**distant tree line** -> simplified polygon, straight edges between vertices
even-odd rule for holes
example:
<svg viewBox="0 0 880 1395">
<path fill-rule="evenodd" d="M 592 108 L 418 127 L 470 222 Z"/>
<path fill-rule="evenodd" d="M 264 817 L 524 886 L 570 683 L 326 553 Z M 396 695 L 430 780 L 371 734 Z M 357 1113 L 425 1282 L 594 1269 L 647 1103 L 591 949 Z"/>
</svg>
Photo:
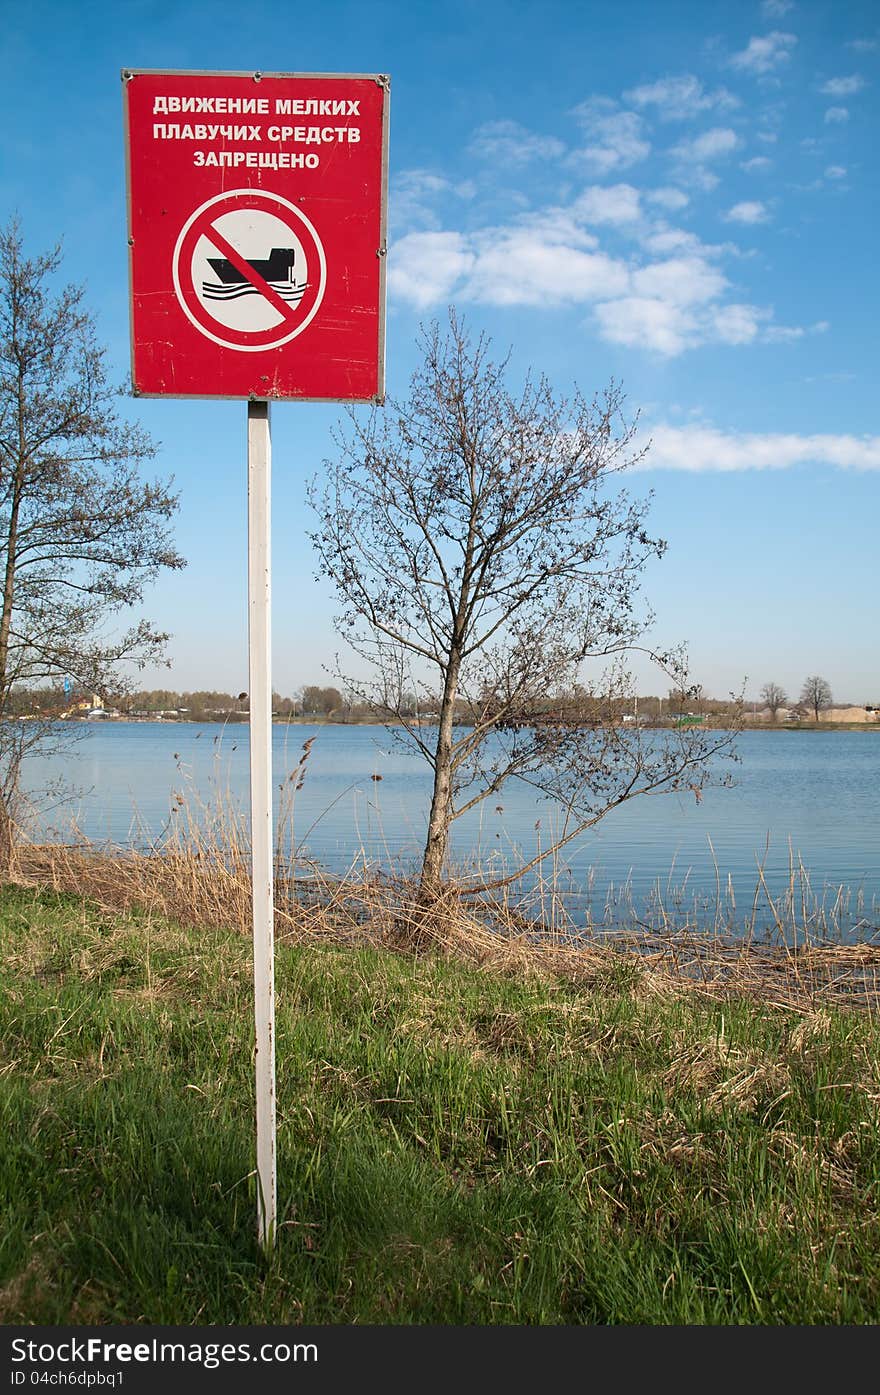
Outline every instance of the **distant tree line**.
<svg viewBox="0 0 880 1395">
<path fill-rule="evenodd" d="M 248 693 L 234 694 L 218 690 L 181 691 L 169 689 L 134 691 L 92 691 L 75 684 L 66 692 L 62 683 L 49 686 L 17 689 L 9 703 L 9 715 L 17 717 L 39 717 L 51 719 L 84 712 L 96 699 L 105 710 L 129 717 L 172 715 L 195 721 L 230 720 L 246 720 L 249 714 Z M 370 716 L 365 704 L 348 701 L 336 687 L 323 687 L 312 684 L 297 689 L 291 697 L 273 693 L 273 714 L 278 717 L 315 718 L 342 721 L 360 721 Z"/>
<path fill-rule="evenodd" d="M 58 685 L 17 689 L 9 700 L 9 716 L 53 719 L 78 711 L 96 695 L 105 709 L 127 717 L 171 715 L 194 721 L 245 721 L 249 716 L 248 695 L 215 690 L 180 691 L 168 689 L 92 693 L 77 687 L 68 692 Z M 550 693 L 532 711 L 540 718 L 590 726 L 610 721 L 637 721 L 644 724 L 666 724 L 688 716 L 719 726 L 736 723 L 743 710 L 742 698 L 732 695 L 723 700 L 709 696 L 700 685 L 670 688 L 665 694 L 601 695 L 575 684 L 573 688 Z M 279 718 L 313 719 L 355 723 L 376 720 L 372 706 L 334 686 L 305 684 L 289 696 L 273 693 L 273 715 Z M 793 703 L 782 685 L 768 681 L 760 690 L 759 701 L 772 722 L 776 722 L 782 709 L 816 723 L 832 703 L 832 690 L 825 679 L 815 674 L 805 680 L 798 702 Z M 435 721 L 442 697 L 403 692 L 399 708 L 408 721 Z M 460 699 L 455 708 L 455 723 L 468 724 L 468 704 Z"/>
<path fill-rule="evenodd" d="M 96 696 L 103 709 L 128 717 L 170 715 L 196 720 L 245 719 L 249 711 L 247 694 L 212 690 L 181 691 L 168 689 L 92 693 L 77 685 L 66 693 L 61 685 L 17 689 L 10 707 L 10 715 L 55 718 L 84 709 Z M 696 689 L 671 691 L 666 697 L 603 697 L 577 686 L 548 695 L 542 705 L 544 715 L 559 714 L 570 720 L 597 721 L 631 714 L 656 721 L 698 708 L 701 715 L 733 714 L 736 702 L 711 699 Z M 336 721 L 362 721 L 370 718 L 373 709 L 366 703 L 341 692 L 337 687 L 308 684 L 296 689 L 290 697 L 273 692 L 272 713 L 277 717 L 332 719 Z M 401 710 L 409 719 L 433 719 L 438 711 L 440 695 L 404 693 L 400 701 Z M 467 721 L 468 707 L 463 700 L 456 705 L 455 721 Z"/>
</svg>

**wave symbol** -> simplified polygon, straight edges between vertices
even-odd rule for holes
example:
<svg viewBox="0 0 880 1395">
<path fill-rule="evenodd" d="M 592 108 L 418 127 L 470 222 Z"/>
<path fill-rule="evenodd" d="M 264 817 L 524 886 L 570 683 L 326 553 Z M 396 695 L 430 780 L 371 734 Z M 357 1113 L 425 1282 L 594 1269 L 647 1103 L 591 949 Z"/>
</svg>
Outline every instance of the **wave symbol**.
<svg viewBox="0 0 880 1395">
<path fill-rule="evenodd" d="M 246 295 L 261 295 L 260 290 L 248 281 L 228 285 L 202 281 L 202 293 L 204 298 L 219 301 L 231 301 Z M 286 303 L 298 303 L 302 298 L 308 283 L 297 284 L 286 279 L 286 281 L 268 281 L 267 283 Z"/>
</svg>

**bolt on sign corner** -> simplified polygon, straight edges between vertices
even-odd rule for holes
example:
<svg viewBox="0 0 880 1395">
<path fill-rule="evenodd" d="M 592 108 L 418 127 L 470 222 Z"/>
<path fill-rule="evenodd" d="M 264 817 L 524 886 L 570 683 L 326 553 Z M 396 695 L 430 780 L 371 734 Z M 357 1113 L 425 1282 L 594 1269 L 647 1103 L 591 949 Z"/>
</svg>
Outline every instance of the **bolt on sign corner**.
<svg viewBox="0 0 880 1395">
<path fill-rule="evenodd" d="M 124 70 L 130 265 L 133 387 L 139 395 L 380 402 L 384 394 L 384 330 L 389 84 L 385 75 L 194 73 Z"/>
</svg>

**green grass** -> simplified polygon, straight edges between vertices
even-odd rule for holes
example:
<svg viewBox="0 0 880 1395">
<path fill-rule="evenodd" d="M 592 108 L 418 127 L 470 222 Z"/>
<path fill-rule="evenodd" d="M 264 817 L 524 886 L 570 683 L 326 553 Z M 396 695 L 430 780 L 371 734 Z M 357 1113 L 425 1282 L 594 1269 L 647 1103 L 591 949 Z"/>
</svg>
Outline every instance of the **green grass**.
<svg viewBox="0 0 880 1395">
<path fill-rule="evenodd" d="M 182 928 L 134 914 L 113 916 L 73 897 L 9 887 L 0 894 L 0 1322 L 305 1323 L 829 1324 L 875 1322 L 880 1308 L 879 1129 L 880 1029 L 869 1012 L 798 1014 L 738 997 L 655 994 L 625 960 L 590 989 L 520 973 L 505 976 L 449 959 L 408 958 L 375 948 L 278 946 L 279 1237 L 275 1258 L 266 1265 L 254 1245 L 250 945 L 240 934 Z"/>
</svg>

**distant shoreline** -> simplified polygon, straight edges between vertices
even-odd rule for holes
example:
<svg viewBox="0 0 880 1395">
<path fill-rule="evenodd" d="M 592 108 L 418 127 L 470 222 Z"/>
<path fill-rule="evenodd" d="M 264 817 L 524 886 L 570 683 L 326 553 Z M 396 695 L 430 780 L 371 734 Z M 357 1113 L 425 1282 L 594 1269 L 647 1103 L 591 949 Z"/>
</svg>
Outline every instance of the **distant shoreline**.
<svg viewBox="0 0 880 1395">
<path fill-rule="evenodd" d="M 225 715 L 197 716 L 180 715 L 173 717 L 115 715 L 72 717 L 58 719 L 70 724 L 85 725 L 121 724 L 156 725 L 248 725 L 250 715 L 245 712 Z M 741 727 L 740 731 L 773 732 L 880 732 L 880 722 L 843 723 L 831 722 L 786 722 L 773 723 L 747 722 Z M 342 727 L 403 725 L 398 722 L 384 722 L 378 718 L 358 718 L 346 720 L 316 716 L 272 716 L 273 725 L 323 726 Z M 645 721 L 634 730 L 677 730 L 686 727 L 697 730 L 726 730 L 723 724 L 688 722 L 679 724 L 665 721 Z M 425 721 L 412 724 L 424 728 L 436 727 L 437 721 Z M 457 727 L 468 724 L 456 722 Z M 26 721 L 33 718 L 17 718 Z"/>
</svg>

